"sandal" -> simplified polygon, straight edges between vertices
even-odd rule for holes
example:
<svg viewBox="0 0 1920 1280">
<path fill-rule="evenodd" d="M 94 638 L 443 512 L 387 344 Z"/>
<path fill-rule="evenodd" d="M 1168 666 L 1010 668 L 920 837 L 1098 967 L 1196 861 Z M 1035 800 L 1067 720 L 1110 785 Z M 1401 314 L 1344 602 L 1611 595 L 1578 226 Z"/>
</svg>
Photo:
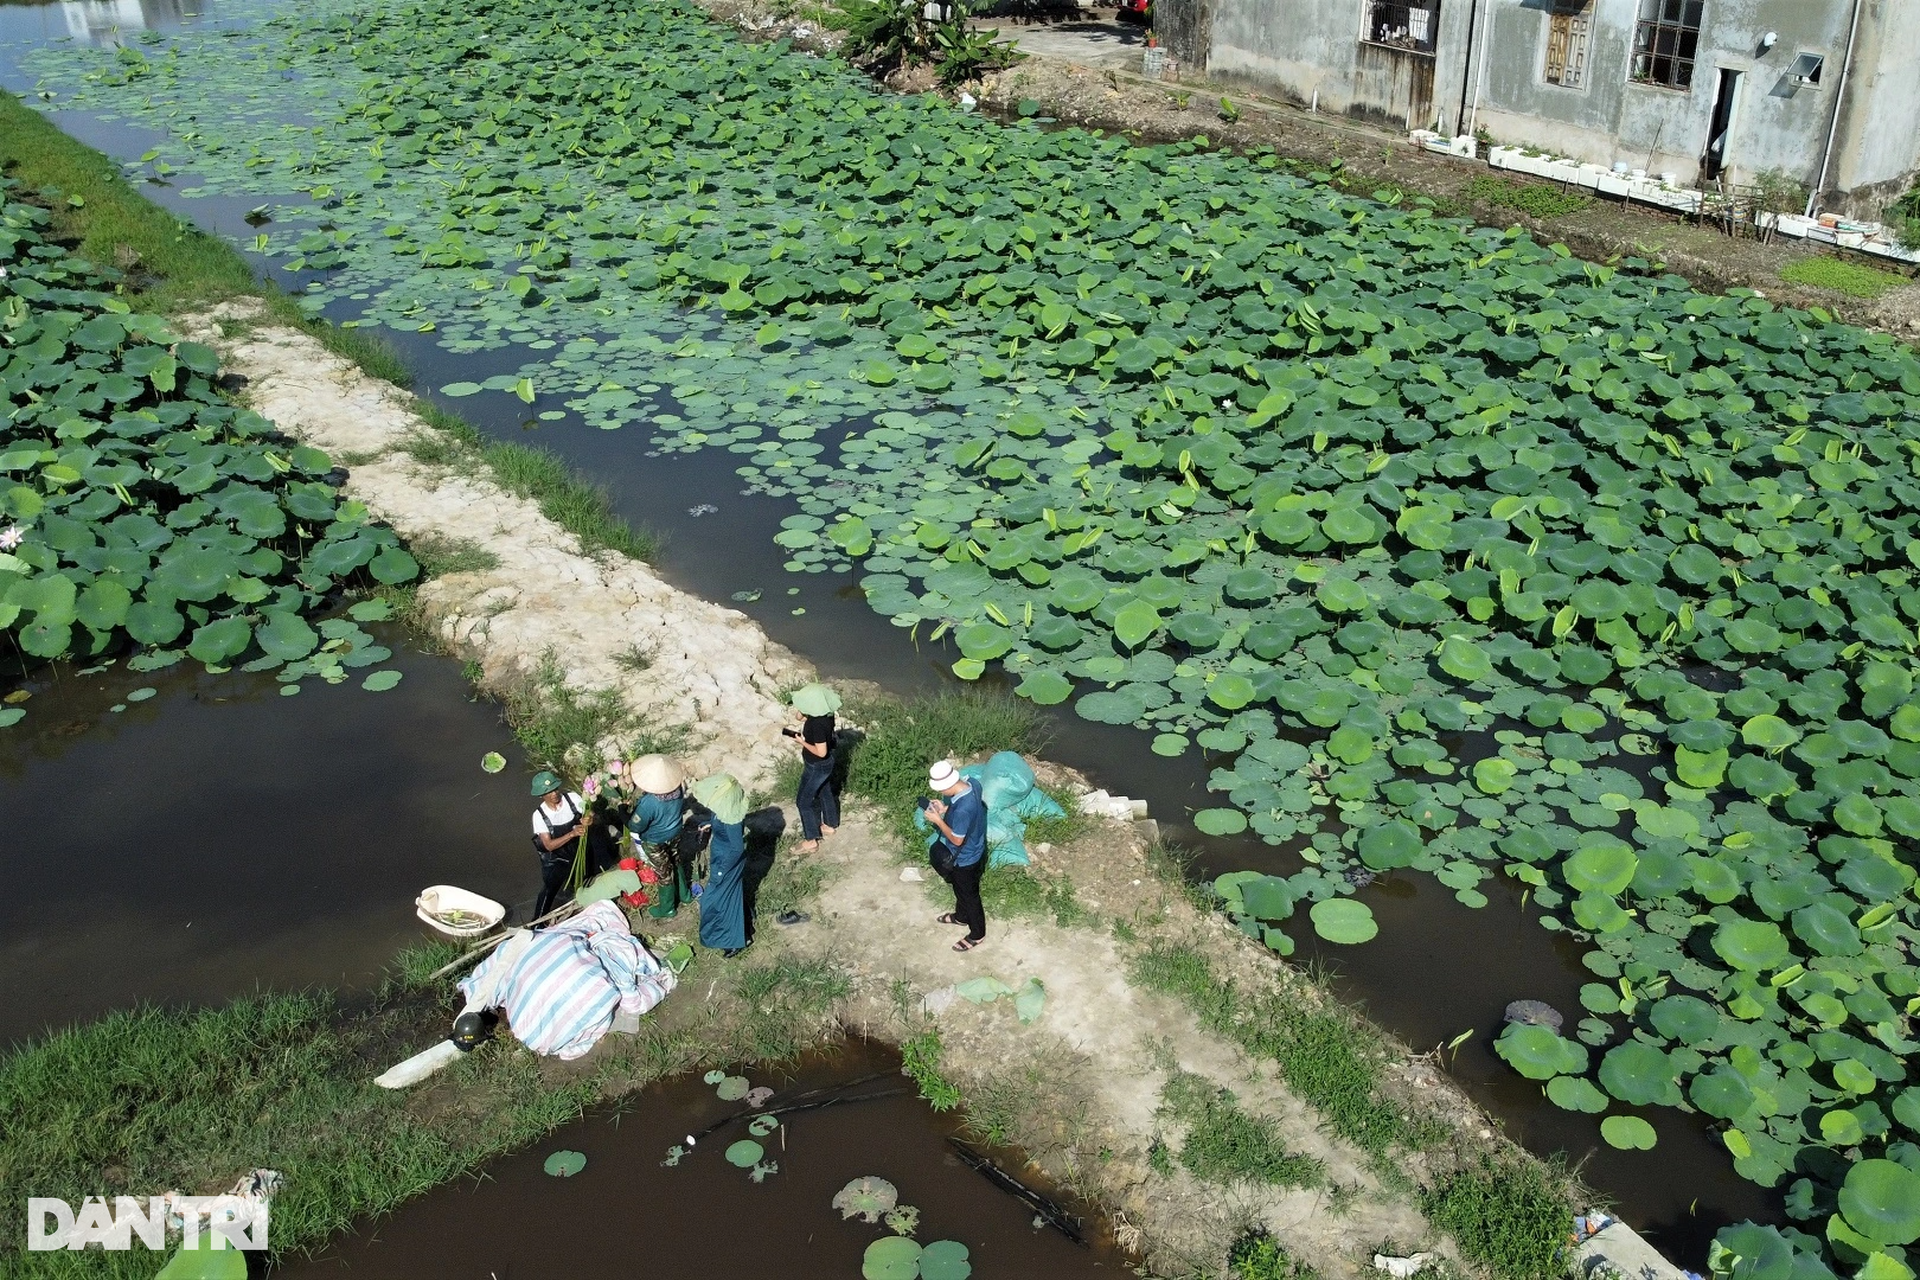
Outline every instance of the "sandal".
<svg viewBox="0 0 1920 1280">
<path fill-rule="evenodd" d="M 967 923 L 956 916 L 953 912 L 949 912 L 936 917 L 936 923 L 951 925 L 963 925 Z"/>
<path fill-rule="evenodd" d="M 961 953 L 967 952 L 981 945 L 985 940 L 984 938 L 976 939 L 964 938 L 953 945 L 952 950 Z"/>
</svg>

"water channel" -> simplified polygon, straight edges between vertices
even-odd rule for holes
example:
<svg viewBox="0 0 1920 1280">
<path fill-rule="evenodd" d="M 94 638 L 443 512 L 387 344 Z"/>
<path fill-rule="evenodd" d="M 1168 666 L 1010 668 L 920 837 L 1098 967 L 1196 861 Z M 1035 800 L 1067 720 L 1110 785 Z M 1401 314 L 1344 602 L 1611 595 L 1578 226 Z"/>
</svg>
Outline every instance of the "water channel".
<svg viewBox="0 0 1920 1280">
<path fill-rule="evenodd" d="M 1521 1141 L 1538 1153 L 1565 1152 L 1623 1216 L 1675 1258 L 1698 1268 L 1714 1231 L 1731 1222 L 1780 1220 L 1779 1197 L 1735 1176 L 1716 1136 L 1695 1116 L 1662 1112 L 1658 1153 L 1617 1151 L 1600 1141 L 1597 1118 L 1558 1109 L 1491 1052 L 1508 1000 L 1542 999 L 1577 1020 L 1579 987 L 1593 977 L 1580 963 L 1581 944 L 1538 928 L 1514 887 L 1499 879 L 1482 883 L 1491 905 L 1469 910 L 1429 876 L 1403 871 L 1383 876 L 1362 893 L 1381 925 L 1379 938 L 1361 947 L 1333 947 L 1299 929 L 1302 958 L 1325 965 L 1340 992 L 1418 1050 L 1473 1032 L 1446 1061 L 1449 1071 Z M 531 353 L 519 347 L 461 356 L 439 348 L 432 335 L 383 332 L 405 357 L 421 390 L 495 437 L 548 445 L 607 488 L 619 513 L 667 535 L 656 567 L 674 585 L 713 601 L 758 589 L 759 599 L 736 603 L 779 641 L 811 659 L 825 675 L 871 679 L 903 694 L 951 685 L 952 648 L 911 638 L 865 605 L 852 575 L 786 573 L 773 536 L 793 507 L 785 500 L 743 492 L 732 453 L 660 454 L 642 427 L 602 432 L 575 420 L 540 422 L 537 413 L 564 409 L 556 396 L 527 405 L 501 395 L 445 400 L 433 388 L 514 371 Z M 1205 776 L 1219 761 L 1196 749 L 1175 760 L 1152 755 L 1144 732 L 1082 720 L 1056 707 L 1051 755 L 1116 792 L 1145 798 L 1170 835 L 1200 850 L 1197 872 L 1209 875 L 1243 866 L 1284 875 L 1300 869 L 1299 858 L 1252 840 L 1206 838 L 1185 825 L 1188 813 L 1209 803 Z M 17 59 L 37 42 L 70 38 L 113 39 L 109 8 L 120 31 L 220 22 L 214 0 L 146 5 L 135 24 L 127 8 L 74 0 L 66 4 L 0 8 L 0 85 L 20 91 L 33 87 Z M 257 198 L 185 198 L 191 174 L 146 187 L 149 197 L 244 247 L 255 230 L 244 220 Z M 117 158 L 130 161 L 152 144 L 153 135 L 73 110 L 51 115 L 62 129 Z M 511 881 L 522 845 L 496 832 L 520 830 L 514 794 L 488 834 Z M 471 765 L 481 747 L 437 758 L 463 780 L 482 777 Z M 254 256 L 255 269 L 290 280 L 274 261 Z M 406 874 L 406 899 L 427 878 Z M 335 319 L 358 313 L 343 303 Z"/>
<path fill-rule="evenodd" d="M 1033 1210 L 964 1163 L 949 1141 L 962 1126 L 957 1114 L 936 1114 L 904 1085 L 897 1054 L 857 1040 L 826 1054 L 812 1055 L 764 1080 L 750 1068 L 752 1082 L 776 1088 L 772 1110 L 803 1094 L 866 1099 L 792 1115 L 762 1140 L 779 1171 L 758 1184 L 723 1158 L 725 1146 L 748 1135 L 742 1122 L 706 1137 L 673 1167 L 662 1165 L 669 1148 L 744 1108 L 722 1100 L 697 1076 L 662 1083 L 565 1127 L 531 1150 L 493 1162 L 475 1179 L 435 1191 L 308 1260 L 281 1267 L 274 1275 L 290 1280 L 351 1276 L 359 1280 L 411 1280 L 423 1276 L 494 1276 L 518 1280 L 635 1273 L 761 1276 L 858 1277 L 865 1248 L 889 1231 L 832 1209 L 833 1195 L 854 1178 L 877 1176 L 896 1186 L 900 1203 L 919 1208 L 918 1241 L 955 1240 L 967 1246 L 977 1276 L 1067 1277 L 1126 1274 L 1124 1257 L 1085 1223 L 1090 1244 L 1079 1246 L 1054 1229 L 1035 1225 Z M 584 1171 L 570 1178 L 550 1177 L 542 1168 L 550 1151 L 573 1149 L 588 1157 Z M 1001 1168 L 1019 1170 L 1020 1158 L 995 1152 Z"/>
</svg>

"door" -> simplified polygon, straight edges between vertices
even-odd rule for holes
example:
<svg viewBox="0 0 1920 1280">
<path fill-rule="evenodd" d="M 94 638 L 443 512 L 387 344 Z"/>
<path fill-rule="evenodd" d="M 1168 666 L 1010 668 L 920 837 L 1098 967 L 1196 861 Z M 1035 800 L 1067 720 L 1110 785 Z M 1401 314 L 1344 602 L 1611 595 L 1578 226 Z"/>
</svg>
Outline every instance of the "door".
<svg viewBox="0 0 1920 1280">
<path fill-rule="evenodd" d="M 1710 182 L 1718 179 L 1730 163 L 1729 149 L 1731 133 L 1737 118 L 1737 105 L 1743 75 L 1740 71 L 1723 68 L 1719 71 L 1713 110 L 1711 115 L 1704 161 L 1705 178 Z"/>
</svg>

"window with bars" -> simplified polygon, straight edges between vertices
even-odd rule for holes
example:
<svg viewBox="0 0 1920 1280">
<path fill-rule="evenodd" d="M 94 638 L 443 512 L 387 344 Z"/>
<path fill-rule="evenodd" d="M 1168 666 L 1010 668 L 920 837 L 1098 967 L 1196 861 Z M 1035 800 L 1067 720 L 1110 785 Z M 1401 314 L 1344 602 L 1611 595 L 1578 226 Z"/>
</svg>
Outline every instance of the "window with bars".
<svg viewBox="0 0 1920 1280">
<path fill-rule="evenodd" d="M 1705 0 L 1642 0 L 1635 40 L 1631 79 L 1636 82 L 1686 91 L 1691 89 L 1696 55 Z"/>
<path fill-rule="evenodd" d="M 1549 18 L 1548 37 L 1544 76 L 1546 82 L 1572 88 L 1584 87 L 1587 65 L 1593 0 L 1556 0 Z"/>
<path fill-rule="evenodd" d="M 1367 42 L 1429 54 L 1435 51 L 1440 0 L 1369 0 Z"/>
</svg>

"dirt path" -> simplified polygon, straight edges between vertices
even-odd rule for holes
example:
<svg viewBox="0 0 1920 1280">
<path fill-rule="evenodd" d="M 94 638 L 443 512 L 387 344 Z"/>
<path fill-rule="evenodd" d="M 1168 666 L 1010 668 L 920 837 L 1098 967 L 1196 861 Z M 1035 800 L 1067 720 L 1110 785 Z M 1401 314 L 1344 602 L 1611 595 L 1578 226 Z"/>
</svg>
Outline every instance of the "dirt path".
<svg viewBox="0 0 1920 1280">
<path fill-rule="evenodd" d="M 244 377 L 247 403 L 292 436 L 323 450 L 346 469 L 345 491 L 412 543 L 431 538 L 490 555 L 496 566 L 433 577 L 418 592 L 425 620 L 457 656 L 480 663 L 487 687 L 503 692 L 535 677 L 551 654 L 568 685 L 581 691 L 614 690 L 647 729 L 684 729 L 687 765 L 697 773 L 729 769 L 751 788 L 767 782 L 785 753 L 778 730 L 788 720 L 778 693 L 811 677 L 811 670 L 741 613 L 678 592 L 641 563 L 612 553 L 584 556 L 576 538 L 540 512 L 535 503 L 511 495 L 474 468 L 424 465 L 407 452 L 409 442 L 435 432 L 412 409 L 410 396 L 367 375 L 302 332 L 258 323 L 258 306 L 232 302 L 183 326 L 188 335 L 219 347 L 225 368 Z M 238 335 L 224 338 L 216 322 L 224 320 Z"/>
<path fill-rule="evenodd" d="M 1206 1029 L 1175 999 L 1136 987 L 1127 979 L 1132 949 L 1103 928 L 1030 918 L 990 921 L 987 944 L 962 956 L 949 949 L 960 931 L 933 921 L 952 901 L 934 884 L 901 880 L 902 864 L 865 814 L 823 845 L 820 858 L 831 870 L 813 925 L 780 932 L 779 943 L 801 953 L 831 954 L 858 976 L 852 1015 L 869 1033 L 893 1040 L 919 1025 L 914 1009 L 941 1032 L 946 1070 L 971 1095 L 1017 1095 L 1014 1137 L 1049 1174 L 1116 1208 L 1152 1242 L 1152 1254 L 1163 1266 L 1207 1261 L 1249 1225 L 1265 1226 L 1292 1253 L 1329 1277 L 1352 1277 L 1369 1269 L 1372 1250 L 1386 1241 L 1429 1248 L 1433 1234 L 1405 1195 L 1383 1188 L 1364 1155 L 1325 1132 L 1319 1116 L 1236 1047 Z M 1205 1184 L 1180 1168 L 1170 1177 L 1150 1173 L 1149 1147 L 1157 1136 L 1177 1147 L 1181 1128 L 1158 1117 L 1163 1089 L 1175 1068 L 1231 1090 L 1244 1110 L 1276 1119 L 1289 1150 L 1323 1162 L 1325 1183 L 1306 1190 Z M 1100 820 L 1077 861 L 1075 881 L 1101 919 L 1155 918 L 1167 936 L 1201 932 L 1205 921 L 1146 867 L 1146 839 L 1129 825 Z M 1007 997 L 981 1006 L 953 996 L 954 983 L 995 976 L 1012 988 L 1037 977 L 1046 989 L 1045 1009 L 1030 1026 L 1020 1023 Z M 1095 848 L 1106 874 L 1091 884 L 1084 866 Z"/>
<path fill-rule="evenodd" d="M 827 876 L 810 923 L 786 930 L 763 922 L 757 956 L 827 957 L 856 975 L 842 1018 L 859 1031 L 898 1043 L 935 1026 L 945 1045 L 943 1065 L 970 1102 L 1057 1179 L 1113 1211 L 1117 1230 L 1164 1273 L 1218 1267 L 1225 1246 L 1249 1226 L 1265 1226 L 1291 1251 L 1330 1277 L 1358 1277 L 1376 1246 L 1441 1247 L 1412 1204 L 1410 1182 L 1387 1188 L 1365 1156 L 1329 1134 L 1320 1116 L 1229 1040 L 1204 1028 L 1184 1005 L 1128 980 L 1129 948 L 1171 938 L 1202 949 L 1243 983 L 1298 983 L 1277 960 L 1190 905 L 1176 887 L 1148 872 L 1144 829 L 1095 820 L 1092 833 L 1045 858 L 1049 872 L 1071 880 L 1080 919 L 1070 926 L 1043 919 L 994 920 L 988 945 L 966 956 L 951 952 L 954 931 L 931 920 L 945 905 L 926 883 L 909 882 L 875 815 L 856 813 L 818 855 Z M 185 328 L 217 346 L 251 406 L 293 436 L 347 463 L 346 491 L 409 539 L 458 539 L 491 554 L 497 565 L 431 579 L 419 589 L 426 617 L 456 654 L 482 664 L 488 683 L 511 684 L 550 660 L 578 690 L 611 689 L 654 725 L 687 729 L 692 768 L 731 767 L 753 781 L 769 777 L 779 757 L 780 691 L 812 673 L 741 614 L 679 593 L 640 564 L 612 554 L 582 556 L 574 538 L 470 464 L 456 470 L 419 463 L 405 447 L 427 427 L 404 394 L 367 376 L 304 334 L 261 323 L 252 307 L 231 304 Z M 1178 1166 L 1151 1167 L 1155 1143 L 1178 1146 L 1182 1128 L 1161 1113 L 1162 1090 L 1176 1068 L 1231 1090 L 1246 1113 L 1273 1118 L 1287 1150 L 1320 1161 L 1325 1174 L 1312 1189 L 1202 1183 Z M 1046 985 L 1046 1010 L 1032 1025 L 1019 1024 L 1009 999 L 979 1006 L 954 996 L 952 984 L 980 974 Z M 1452 1089 L 1430 1089 L 1462 1130 L 1493 1136 L 1483 1117 Z M 651 647 L 652 663 L 636 672 L 617 659 L 637 641 Z"/>
</svg>

